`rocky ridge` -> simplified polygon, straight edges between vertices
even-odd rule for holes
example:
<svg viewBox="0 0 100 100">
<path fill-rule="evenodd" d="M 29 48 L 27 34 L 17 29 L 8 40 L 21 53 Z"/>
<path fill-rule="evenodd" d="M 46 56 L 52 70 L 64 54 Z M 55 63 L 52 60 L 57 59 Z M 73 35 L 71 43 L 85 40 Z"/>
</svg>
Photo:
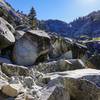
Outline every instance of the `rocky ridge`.
<svg viewBox="0 0 100 100">
<path fill-rule="evenodd" d="M 81 36 L 90 37 L 88 38 L 95 37 L 100 37 L 99 33 L 100 31 L 99 26 L 100 28 L 100 11 L 94 11 L 89 14 L 85 16 L 81 17 L 78 18 L 69 23 L 63 22 L 65 21 L 55 20 L 51 20 L 53 19 L 41 21 L 40 28 L 50 32 L 54 32 L 61 36 L 73 38 L 80 38 Z"/>
</svg>

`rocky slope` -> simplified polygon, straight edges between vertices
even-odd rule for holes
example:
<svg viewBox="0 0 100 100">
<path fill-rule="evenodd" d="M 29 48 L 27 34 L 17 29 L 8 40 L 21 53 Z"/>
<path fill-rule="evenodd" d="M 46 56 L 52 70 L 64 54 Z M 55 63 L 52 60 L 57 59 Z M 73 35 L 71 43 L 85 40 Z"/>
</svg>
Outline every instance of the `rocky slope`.
<svg viewBox="0 0 100 100">
<path fill-rule="evenodd" d="M 99 41 L 76 41 L 70 38 L 62 37 L 54 33 L 50 33 L 50 34 L 42 30 L 33 30 L 28 27 L 25 23 L 19 24 L 14 20 L 12 20 L 13 24 L 8 21 L 6 15 L 5 17 L 4 15 L 0 17 L 0 100 L 99 100 L 100 98 L 100 65 L 100 56 L 99 52 L 100 50 L 96 47 L 100 46 Z M 6 6 L 7 6 L 5 2 L 1 3 Z M 13 13 L 17 13 L 11 8 L 8 8 L 14 11 Z M 6 8 L 7 13 L 9 14 L 9 12 Z M 23 28 L 21 27 L 26 26 Z M 3 6 L 2 9 L 4 9 Z"/>
</svg>

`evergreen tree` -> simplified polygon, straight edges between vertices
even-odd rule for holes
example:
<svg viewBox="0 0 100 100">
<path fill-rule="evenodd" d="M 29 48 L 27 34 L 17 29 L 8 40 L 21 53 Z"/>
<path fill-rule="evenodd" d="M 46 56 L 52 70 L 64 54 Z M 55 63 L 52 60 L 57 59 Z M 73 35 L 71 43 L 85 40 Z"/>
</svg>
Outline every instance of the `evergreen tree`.
<svg viewBox="0 0 100 100">
<path fill-rule="evenodd" d="M 32 7 L 29 14 L 28 13 L 29 23 L 32 27 L 32 29 L 36 28 L 37 26 L 37 25 L 36 12 L 34 8 L 35 7 Z"/>
</svg>

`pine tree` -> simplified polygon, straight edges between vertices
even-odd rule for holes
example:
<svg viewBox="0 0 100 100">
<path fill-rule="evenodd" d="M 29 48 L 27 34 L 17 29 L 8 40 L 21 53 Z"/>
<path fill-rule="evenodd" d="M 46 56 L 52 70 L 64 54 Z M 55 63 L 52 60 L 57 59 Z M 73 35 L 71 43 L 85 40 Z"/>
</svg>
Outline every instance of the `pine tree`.
<svg viewBox="0 0 100 100">
<path fill-rule="evenodd" d="M 32 7 L 29 14 L 28 13 L 29 23 L 32 27 L 32 29 L 36 28 L 37 24 L 36 13 L 35 9 L 33 8 L 35 7 Z"/>
</svg>

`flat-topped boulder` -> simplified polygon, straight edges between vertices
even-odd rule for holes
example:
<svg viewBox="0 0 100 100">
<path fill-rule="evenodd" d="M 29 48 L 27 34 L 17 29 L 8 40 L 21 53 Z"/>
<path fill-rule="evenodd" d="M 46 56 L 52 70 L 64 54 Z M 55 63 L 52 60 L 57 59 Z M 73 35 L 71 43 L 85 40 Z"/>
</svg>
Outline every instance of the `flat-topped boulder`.
<svg viewBox="0 0 100 100">
<path fill-rule="evenodd" d="M 10 45 L 15 42 L 15 38 L 13 34 L 14 30 L 13 26 L 8 23 L 7 21 L 0 17 L 0 49 L 4 48 Z"/>
<path fill-rule="evenodd" d="M 44 58 L 43 54 L 44 55 L 47 54 L 49 50 L 50 42 L 50 38 L 46 32 L 38 30 L 28 30 L 24 32 L 20 31 L 17 32 L 21 32 L 19 37 L 17 38 L 20 38 L 16 41 L 13 51 L 13 61 L 15 64 L 29 66 L 27 65 L 32 65 L 36 62 L 37 58 L 39 58 L 41 55 L 42 59 L 40 58 L 42 61 Z"/>
</svg>

